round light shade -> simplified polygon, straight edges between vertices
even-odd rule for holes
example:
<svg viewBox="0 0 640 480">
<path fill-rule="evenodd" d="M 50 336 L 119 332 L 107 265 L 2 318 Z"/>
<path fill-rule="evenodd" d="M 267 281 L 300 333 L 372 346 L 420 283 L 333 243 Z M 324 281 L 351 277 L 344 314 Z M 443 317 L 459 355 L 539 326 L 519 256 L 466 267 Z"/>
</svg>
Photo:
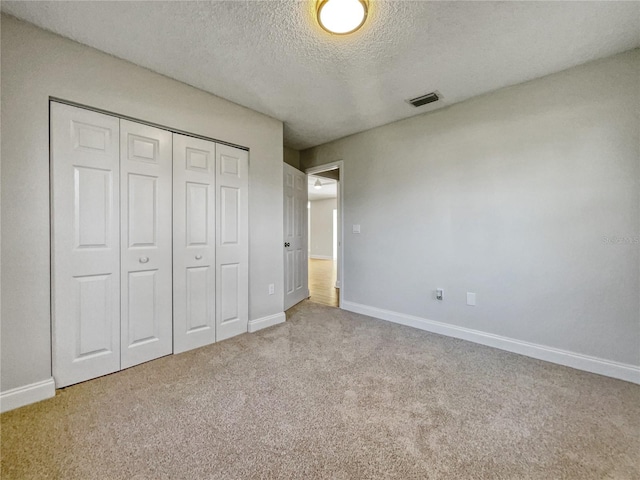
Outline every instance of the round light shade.
<svg viewBox="0 0 640 480">
<path fill-rule="evenodd" d="M 346 34 L 354 32 L 364 24 L 367 16 L 368 4 L 367 0 L 319 0 L 317 4 L 317 16 L 321 27 L 331 33 L 338 34 Z"/>
</svg>

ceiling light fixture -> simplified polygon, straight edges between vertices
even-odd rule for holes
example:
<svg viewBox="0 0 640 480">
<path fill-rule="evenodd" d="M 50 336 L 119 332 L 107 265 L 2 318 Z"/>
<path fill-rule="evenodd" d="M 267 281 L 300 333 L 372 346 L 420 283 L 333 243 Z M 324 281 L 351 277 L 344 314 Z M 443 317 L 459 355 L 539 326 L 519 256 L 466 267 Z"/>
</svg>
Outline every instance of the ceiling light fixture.
<svg viewBox="0 0 640 480">
<path fill-rule="evenodd" d="M 359 29 L 364 23 L 367 17 L 368 9 L 368 0 L 317 0 L 317 15 L 318 21 L 321 27 L 330 33 L 341 35 L 352 33 Z"/>
<path fill-rule="evenodd" d="M 318 178 L 314 184 L 314 188 L 316 189 L 320 189 L 322 186 L 322 184 Z"/>
</svg>

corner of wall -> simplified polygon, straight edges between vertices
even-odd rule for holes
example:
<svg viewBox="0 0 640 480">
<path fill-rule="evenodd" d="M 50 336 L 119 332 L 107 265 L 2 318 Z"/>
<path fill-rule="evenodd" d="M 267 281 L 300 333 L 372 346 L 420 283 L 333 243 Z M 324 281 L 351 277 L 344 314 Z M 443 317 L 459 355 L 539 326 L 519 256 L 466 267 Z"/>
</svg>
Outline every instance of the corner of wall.
<svg viewBox="0 0 640 480">
<path fill-rule="evenodd" d="M 300 151 L 296 150 L 286 147 L 283 147 L 283 161 L 296 169 L 301 170 L 300 161 Z"/>
</svg>

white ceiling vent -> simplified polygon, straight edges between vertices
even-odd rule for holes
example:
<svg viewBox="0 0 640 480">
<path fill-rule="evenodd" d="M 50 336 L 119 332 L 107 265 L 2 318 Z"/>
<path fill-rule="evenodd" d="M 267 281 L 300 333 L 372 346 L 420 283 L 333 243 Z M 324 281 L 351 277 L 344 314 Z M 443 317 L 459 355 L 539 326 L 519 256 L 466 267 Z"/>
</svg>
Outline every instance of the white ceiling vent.
<svg viewBox="0 0 640 480">
<path fill-rule="evenodd" d="M 415 107 L 419 107 L 424 105 L 438 101 L 441 98 L 437 92 L 431 92 L 431 93 L 407 100 L 407 102 Z"/>
</svg>

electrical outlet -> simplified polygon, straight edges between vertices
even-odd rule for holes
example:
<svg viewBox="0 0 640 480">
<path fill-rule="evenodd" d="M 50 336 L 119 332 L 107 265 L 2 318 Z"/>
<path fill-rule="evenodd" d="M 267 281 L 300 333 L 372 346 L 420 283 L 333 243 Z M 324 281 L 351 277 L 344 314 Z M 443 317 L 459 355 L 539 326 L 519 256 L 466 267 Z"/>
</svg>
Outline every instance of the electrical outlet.
<svg viewBox="0 0 640 480">
<path fill-rule="evenodd" d="M 437 289 L 436 290 L 436 299 L 441 301 L 442 299 L 443 301 L 443 289 L 439 289 L 441 288 Z"/>
<path fill-rule="evenodd" d="M 475 306 L 476 304 L 476 293 L 468 292 L 467 293 L 467 305 L 471 306 Z"/>
<path fill-rule="evenodd" d="M 273 284 L 269 284 L 268 289 L 269 295 L 273 295 L 275 292 L 275 285 Z"/>
</svg>

